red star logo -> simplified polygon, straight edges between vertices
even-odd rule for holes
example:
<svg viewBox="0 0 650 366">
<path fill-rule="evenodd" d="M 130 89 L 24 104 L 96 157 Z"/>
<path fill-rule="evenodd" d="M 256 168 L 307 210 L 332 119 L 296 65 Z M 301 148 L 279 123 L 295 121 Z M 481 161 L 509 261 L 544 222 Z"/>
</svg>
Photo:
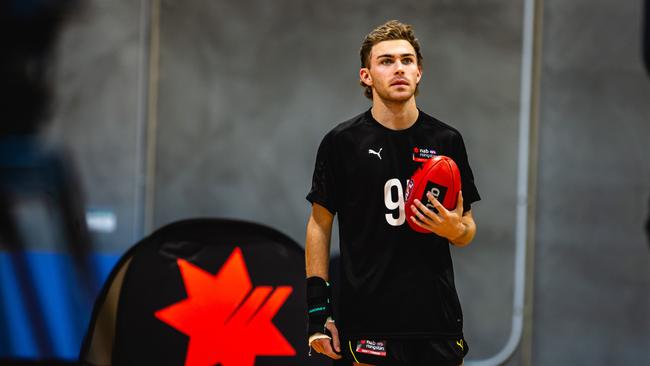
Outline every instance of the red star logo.
<svg viewBox="0 0 650 366">
<path fill-rule="evenodd" d="M 182 259 L 177 260 L 188 297 L 161 310 L 155 312 L 155 317 L 190 337 L 185 362 L 185 366 L 214 365 L 218 363 L 224 366 L 253 366 L 256 355 L 271 356 L 292 356 L 297 353 L 271 321 L 291 293 L 293 288 L 289 286 L 278 286 L 275 290 L 270 286 L 260 286 L 253 288 L 240 248 L 236 248 L 215 276 Z"/>
</svg>

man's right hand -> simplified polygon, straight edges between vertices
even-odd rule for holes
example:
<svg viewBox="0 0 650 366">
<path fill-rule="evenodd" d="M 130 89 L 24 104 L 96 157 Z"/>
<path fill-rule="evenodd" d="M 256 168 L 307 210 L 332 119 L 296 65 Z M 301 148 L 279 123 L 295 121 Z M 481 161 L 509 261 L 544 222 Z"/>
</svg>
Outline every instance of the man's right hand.
<svg viewBox="0 0 650 366">
<path fill-rule="evenodd" d="M 340 355 L 341 350 L 340 343 L 339 334 L 334 322 L 332 321 L 328 321 L 325 326 L 327 330 L 331 333 L 332 339 L 326 338 L 322 338 L 316 339 L 311 343 L 311 347 L 317 352 L 325 355 L 333 359 L 339 359 L 343 356 Z M 332 349 L 332 343 L 334 347 Z"/>
</svg>

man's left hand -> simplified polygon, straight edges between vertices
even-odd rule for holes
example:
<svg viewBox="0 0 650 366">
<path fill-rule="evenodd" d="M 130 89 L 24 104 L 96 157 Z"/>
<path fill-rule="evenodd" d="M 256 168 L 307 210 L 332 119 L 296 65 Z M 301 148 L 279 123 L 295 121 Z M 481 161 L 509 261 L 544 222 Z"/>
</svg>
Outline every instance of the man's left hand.
<svg viewBox="0 0 650 366">
<path fill-rule="evenodd" d="M 427 197 L 430 202 L 428 206 L 432 206 L 439 212 L 436 213 L 417 199 L 414 200 L 414 204 L 410 207 L 414 215 L 409 218 L 417 225 L 451 241 L 460 237 L 466 232 L 466 228 L 462 221 L 463 211 L 463 201 L 462 192 L 459 190 L 456 208 L 453 210 L 448 210 L 435 198 L 431 192 L 427 192 Z"/>
</svg>

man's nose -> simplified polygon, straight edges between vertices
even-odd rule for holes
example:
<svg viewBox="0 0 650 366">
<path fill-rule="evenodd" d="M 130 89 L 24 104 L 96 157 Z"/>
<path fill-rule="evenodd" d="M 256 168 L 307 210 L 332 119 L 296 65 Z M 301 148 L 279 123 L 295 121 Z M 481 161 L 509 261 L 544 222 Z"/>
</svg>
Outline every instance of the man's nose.
<svg viewBox="0 0 650 366">
<path fill-rule="evenodd" d="M 395 63 L 396 67 L 396 73 L 404 74 L 404 64 L 400 61 L 398 61 Z"/>
</svg>

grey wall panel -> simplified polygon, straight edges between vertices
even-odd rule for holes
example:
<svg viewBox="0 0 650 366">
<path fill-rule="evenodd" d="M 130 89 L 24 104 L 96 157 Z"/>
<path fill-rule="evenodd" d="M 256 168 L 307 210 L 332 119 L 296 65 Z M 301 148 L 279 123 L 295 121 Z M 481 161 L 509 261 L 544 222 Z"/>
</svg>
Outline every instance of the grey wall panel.
<svg viewBox="0 0 650 366">
<path fill-rule="evenodd" d="M 79 11 L 64 28 L 59 42 L 55 74 L 56 96 L 52 120 L 48 126 L 47 135 L 50 143 L 66 148 L 72 154 L 73 162 L 81 177 L 82 188 L 89 210 L 99 210 L 113 214 L 116 219 L 115 231 L 94 233 L 95 243 L 100 251 L 119 252 L 133 244 L 142 234 L 138 209 L 141 204 L 138 182 L 141 175 L 140 130 L 142 126 L 141 110 L 144 92 L 141 83 L 141 65 L 143 53 L 142 30 L 142 5 L 140 1 L 87 1 L 82 3 Z"/>
<path fill-rule="evenodd" d="M 650 258 L 642 224 L 648 214 L 647 200 L 650 190 L 650 102 L 650 80 L 642 68 L 640 50 L 640 2 L 571 1 L 545 1 L 543 68 L 540 133 L 539 194 L 537 202 L 536 279 L 534 327 L 534 365 L 576 365 L 649 364 L 650 358 Z"/>
<path fill-rule="evenodd" d="M 465 309 L 467 335 L 472 346 L 472 358 L 490 357 L 504 345 L 510 331 L 514 242 L 516 161 L 521 35 L 521 3 L 506 1 L 396 1 L 315 2 L 294 0 L 276 1 L 191 1 L 162 3 L 160 77 L 156 164 L 155 227 L 181 218 L 201 216 L 232 217 L 260 222 L 275 227 L 302 243 L 309 207 L 304 197 L 309 188 L 316 150 L 323 135 L 334 125 L 370 107 L 358 84 L 358 51 L 363 36 L 376 26 L 393 17 L 414 25 L 424 49 L 425 67 L 418 104 L 422 109 L 460 129 L 464 135 L 479 189 L 485 199 L 474 207 L 479 229 L 475 245 L 455 252 L 458 286 Z"/>
</svg>

